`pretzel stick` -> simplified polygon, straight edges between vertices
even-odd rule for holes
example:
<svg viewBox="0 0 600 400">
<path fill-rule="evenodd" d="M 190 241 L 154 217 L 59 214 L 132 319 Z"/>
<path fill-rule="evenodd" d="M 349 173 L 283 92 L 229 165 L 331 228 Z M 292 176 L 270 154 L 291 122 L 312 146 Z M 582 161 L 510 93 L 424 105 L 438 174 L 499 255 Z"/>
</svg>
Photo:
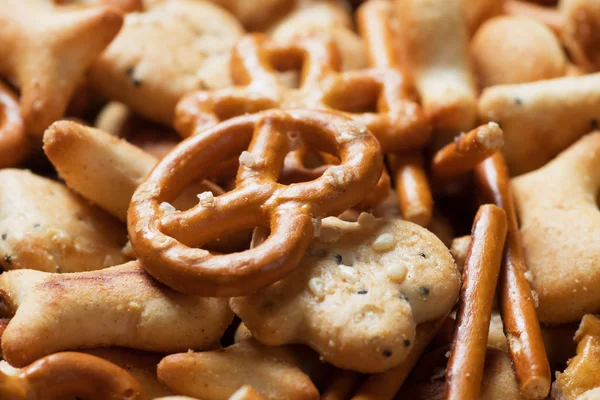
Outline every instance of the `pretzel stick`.
<svg viewBox="0 0 600 400">
<path fill-rule="evenodd" d="M 472 232 L 472 240 L 463 270 L 462 283 L 457 313 L 457 320 L 451 352 L 446 373 L 445 400 L 478 399 L 483 374 L 489 327 L 493 300 L 498 278 L 507 228 L 506 223 L 506 215 L 503 209 L 493 205 L 483 205 L 479 209 L 474 222 Z"/>
<path fill-rule="evenodd" d="M 504 3 L 504 12 L 513 16 L 523 17 L 536 20 L 541 23 L 549 27 L 552 31 L 558 35 L 560 35 L 563 29 L 564 21 L 563 17 L 557 9 L 543 6 L 524 1 L 508 0 Z"/>
<path fill-rule="evenodd" d="M 422 157 L 419 152 L 408 154 L 397 154 L 389 156 L 392 169 L 392 175 L 397 193 L 401 212 L 404 219 L 418 224 L 422 226 L 428 226 L 431 221 L 433 204 L 432 196 L 426 174 L 424 170 Z M 393 43 L 393 36 L 389 21 L 393 7 L 392 3 L 384 1 L 370 1 L 359 8 L 357 15 L 359 31 L 364 39 L 370 66 L 380 68 L 399 68 L 398 58 Z"/>
<path fill-rule="evenodd" d="M 503 133 L 498 124 L 492 122 L 478 127 L 465 134 L 456 137 L 453 143 L 447 145 L 438 151 L 433 158 L 431 171 L 433 178 L 439 181 L 445 181 L 454 179 L 476 167 L 482 161 L 493 154 L 503 146 Z"/>
<path fill-rule="evenodd" d="M 385 372 L 371 375 L 366 378 L 361 385 L 352 400 L 392 400 L 418 361 L 428 345 L 443 324 L 445 317 L 442 318 L 417 325 L 416 337 L 412 348 L 407 357 L 402 364 Z"/>
<path fill-rule="evenodd" d="M 413 153 L 411 154 L 396 154 L 388 156 L 390 163 L 396 189 L 398 194 L 398 198 L 401 214 L 404 219 L 426 227 L 431 223 L 432 215 L 433 201 L 427 177 L 423 168 L 423 156 L 419 153 Z"/>
<path fill-rule="evenodd" d="M 360 382 L 361 374 L 357 372 L 348 370 L 337 369 L 329 379 L 329 384 L 322 395 L 320 400 L 345 400 L 351 397 Z"/>
<path fill-rule="evenodd" d="M 527 268 L 523 252 L 515 208 L 506 164 L 501 153 L 497 153 L 477 166 L 475 170 L 475 177 L 478 188 L 482 193 L 485 201 L 491 202 L 504 209 L 507 215 L 508 232 L 506 242 L 506 251 L 503 258 L 499 282 L 499 296 L 501 313 L 510 353 L 521 392 L 526 398 L 537 399 L 545 398 L 549 394 L 551 379 L 551 374 L 533 298 L 530 286 L 525 276 Z"/>
</svg>

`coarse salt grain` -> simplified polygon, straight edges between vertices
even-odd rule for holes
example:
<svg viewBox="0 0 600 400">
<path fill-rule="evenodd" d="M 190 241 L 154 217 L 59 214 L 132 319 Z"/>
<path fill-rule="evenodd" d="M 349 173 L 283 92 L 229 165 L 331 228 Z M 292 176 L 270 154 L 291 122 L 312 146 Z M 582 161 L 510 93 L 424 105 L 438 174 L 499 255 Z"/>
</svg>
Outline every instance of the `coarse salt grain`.
<svg viewBox="0 0 600 400">
<path fill-rule="evenodd" d="M 311 278 L 308 283 L 308 287 L 312 294 L 316 296 L 321 296 L 323 291 L 323 283 L 321 279 L 319 278 Z"/>
<path fill-rule="evenodd" d="M 327 177 L 330 182 L 333 186 L 343 186 L 346 182 L 347 178 L 345 172 L 342 167 L 330 167 L 327 171 Z"/>
<path fill-rule="evenodd" d="M 161 211 L 162 211 L 166 214 L 175 212 L 176 210 L 174 206 L 167 202 L 162 202 L 159 207 Z"/>
<path fill-rule="evenodd" d="M 215 202 L 213 193 L 209 191 L 204 192 L 197 195 L 200 203 L 201 204 L 205 206 L 211 207 L 215 205 Z"/>
<path fill-rule="evenodd" d="M 366 212 L 362 212 L 359 216 L 357 220 L 357 221 L 359 225 L 368 229 L 372 229 L 376 224 L 376 218 L 371 214 Z"/>
<path fill-rule="evenodd" d="M 406 277 L 408 271 L 406 266 L 402 264 L 398 263 L 393 263 L 388 265 L 386 269 L 386 273 L 389 279 L 395 282 L 399 283 L 404 281 Z"/>
<path fill-rule="evenodd" d="M 388 233 L 384 233 L 379 235 L 371 245 L 372 249 L 378 252 L 385 252 L 390 250 L 394 248 L 396 243 L 394 235 Z"/>
<path fill-rule="evenodd" d="M 252 154 L 247 151 L 243 151 L 240 155 L 239 159 L 239 163 L 243 166 L 247 168 L 253 168 L 257 166 L 258 162 Z"/>
<path fill-rule="evenodd" d="M 315 218 L 313 218 L 313 225 L 314 229 L 313 233 L 313 237 L 320 237 L 321 233 L 321 218 L 317 217 Z"/>
</svg>

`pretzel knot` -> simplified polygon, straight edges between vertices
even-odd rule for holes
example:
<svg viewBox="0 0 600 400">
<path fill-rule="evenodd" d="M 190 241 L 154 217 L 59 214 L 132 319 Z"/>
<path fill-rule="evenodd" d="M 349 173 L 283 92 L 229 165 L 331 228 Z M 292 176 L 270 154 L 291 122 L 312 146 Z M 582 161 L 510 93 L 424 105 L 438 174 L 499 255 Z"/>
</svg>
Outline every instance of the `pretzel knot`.
<svg viewBox="0 0 600 400">
<path fill-rule="evenodd" d="M 339 73 L 340 63 L 337 48 L 331 38 L 321 35 L 306 36 L 295 39 L 293 43 L 278 43 L 261 34 L 249 34 L 240 39 L 232 52 L 231 69 L 232 79 L 237 86 L 218 90 L 204 90 L 191 93 L 181 100 L 176 109 L 175 127 L 184 138 L 232 117 L 273 108 L 308 108 L 341 112 L 366 126 L 379 141 L 384 152 L 419 150 L 430 140 L 430 126 L 419 106 L 413 99 L 403 75 L 397 68 L 381 68 Z M 301 73 L 299 88 L 289 88 L 278 79 L 277 71 L 287 71 L 299 68 Z"/>
<path fill-rule="evenodd" d="M 117 366 L 105 360 L 88 354 L 71 352 L 64 352 L 50 355 L 36 361 L 25 368 L 18 370 L 13 373 L 0 372 L 0 398 L 7 399 L 53 400 L 73 396 L 77 396 L 91 400 L 115 399 L 134 400 L 140 400 L 147 399 L 141 386 L 129 373 Z"/>
<path fill-rule="evenodd" d="M 380 147 L 376 139 L 364 128 L 338 114 L 319 111 L 297 110 L 269 110 L 232 119 L 185 140 L 162 159 L 135 192 L 128 213 L 128 229 L 132 247 L 145 269 L 158 280 L 181 292 L 196 295 L 230 297 L 250 294 L 281 279 L 294 269 L 301 259 L 315 232 L 313 224 L 323 217 L 339 214 L 357 203 L 374 188 L 382 173 L 383 163 Z M 220 162 L 241 154 L 235 190 L 216 197 L 200 195 L 200 203 L 187 211 L 174 211 L 170 204 L 190 181 L 204 177 Z M 319 178 L 306 182 L 284 185 L 278 182 L 285 156 L 290 149 L 290 136 L 298 136 L 312 149 L 335 155 L 340 161 L 339 165 L 329 167 Z M 270 236 L 261 245 L 246 251 L 224 255 L 216 255 L 195 247 L 243 229 L 257 226 L 270 227 Z"/>
<path fill-rule="evenodd" d="M 13 166 L 22 160 L 26 155 L 29 149 L 28 143 L 20 110 L 20 106 L 15 94 L 6 86 L 0 82 L 0 168 L 9 167 Z"/>
</svg>

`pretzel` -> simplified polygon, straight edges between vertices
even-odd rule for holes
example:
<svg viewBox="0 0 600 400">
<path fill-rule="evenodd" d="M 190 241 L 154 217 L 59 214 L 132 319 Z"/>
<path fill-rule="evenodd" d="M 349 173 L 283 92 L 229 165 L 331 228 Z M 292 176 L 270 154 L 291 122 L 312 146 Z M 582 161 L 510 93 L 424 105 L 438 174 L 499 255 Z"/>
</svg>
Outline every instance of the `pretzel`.
<svg viewBox="0 0 600 400">
<path fill-rule="evenodd" d="M 418 153 L 412 154 L 400 154 L 388 155 L 393 173 L 401 212 L 404 219 L 426 227 L 431 223 L 433 211 L 433 201 L 428 181 L 423 166 L 423 159 L 422 155 Z"/>
<path fill-rule="evenodd" d="M 499 296 L 502 318 L 511 356 L 521 391 L 525 397 L 532 399 L 546 398 L 550 389 L 551 373 L 536 312 L 536 307 L 529 283 L 526 278 L 527 265 L 525 263 L 513 197 L 507 168 L 502 153 L 498 152 L 475 167 L 475 176 L 478 188 L 482 193 L 485 200 L 503 208 L 507 216 L 507 227 L 506 250 L 503 258 L 499 281 Z"/>
<path fill-rule="evenodd" d="M 497 123 L 489 123 L 480 126 L 467 133 L 456 137 L 454 141 L 438 151 L 434 156 L 432 161 L 431 172 L 433 178 L 439 181 L 446 181 L 454 179 L 476 167 L 479 163 L 496 152 L 503 144 L 503 133 Z"/>
<path fill-rule="evenodd" d="M 18 370 L 13 374 L 0 371 L 0 397 L 9 400 L 27 399 L 32 400 L 57 400 L 66 396 L 77 396 L 86 400 L 125 399 L 130 400 L 141 400 L 148 399 L 139 383 L 126 371 L 111 363 L 100 358 L 82 353 L 64 352 L 50 355 L 40 359 L 25 368 Z"/>
<path fill-rule="evenodd" d="M 562 31 L 564 22 L 563 18 L 557 9 L 543 6 L 526 1 L 518 0 L 505 0 L 504 5 L 504 11 L 505 13 L 513 16 L 522 17 L 533 19 L 543 23 L 547 26 L 554 32 L 559 35 Z"/>
<path fill-rule="evenodd" d="M 313 219 L 338 214 L 360 201 L 375 185 L 382 172 L 382 158 L 379 145 L 374 137 L 351 121 L 339 115 L 317 111 L 295 110 L 285 111 L 274 110 L 232 119 L 183 142 L 162 159 L 134 194 L 129 211 L 128 226 L 131 242 L 136 254 L 150 274 L 177 290 L 190 294 L 229 296 L 249 294 L 282 278 L 293 270 L 303 255 L 313 235 Z M 185 183 L 195 178 L 189 171 L 203 172 L 220 159 L 228 159 L 246 149 L 240 157 L 240 166 L 235 190 L 201 203 L 186 212 L 163 213 L 160 204 L 174 200 Z M 288 145 L 286 132 L 299 132 L 303 140 L 313 147 L 338 155 L 342 164 L 330 168 L 317 180 L 287 186 L 276 183 Z M 221 256 L 209 255 L 206 251 L 187 247 L 205 243 L 222 235 L 270 223 L 271 235 L 262 245 L 244 252 Z"/>
<path fill-rule="evenodd" d="M 392 174 L 397 192 L 401 212 L 404 219 L 426 226 L 431 222 L 433 202 L 421 155 L 412 154 L 398 154 L 389 156 L 392 169 Z M 370 65 L 379 68 L 399 68 L 399 62 L 398 50 L 394 44 L 391 22 L 392 4 L 388 2 L 379 0 L 369 2 L 361 6 L 357 12 L 358 26 L 366 45 Z"/>
<path fill-rule="evenodd" d="M 503 209 L 493 205 L 483 205 L 479 209 L 474 221 L 472 233 L 472 241 L 468 252 L 463 271 L 462 285 L 457 313 L 457 320 L 454 337 L 446 374 L 445 399 L 479 399 L 480 384 L 482 380 L 489 327 L 492 308 L 492 303 L 498 278 L 507 228 L 506 223 L 506 215 Z"/>
<path fill-rule="evenodd" d="M 29 150 L 28 145 L 27 137 L 25 133 L 18 101 L 15 95 L 7 86 L 0 82 L 0 168 L 4 168 L 13 166 L 17 164 L 25 158 Z"/>
<path fill-rule="evenodd" d="M 182 136 L 187 137 L 231 117 L 272 108 L 301 108 L 334 110 L 342 113 L 367 127 L 379 141 L 384 152 L 419 149 L 427 143 L 430 133 L 428 123 L 415 102 L 409 99 L 405 80 L 401 72 L 391 69 L 372 69 L 339 73 L 339 57 L 334 42 L 329 38 L 319 35 L 296 38 L 290 43 L 277 43 L 260 34 L 250 34 L 241 38 L 233 50 L 231 66 L 231 72 L 234 83 L 241 86 L 211 91 L 198 91 L 185 96 L 179 103 L 176 109 L 175 127 Z M 300 67 L 302 78 L 298 89 L 287 88 L 278 82 L 276 70 L 287 70 Z M 375 112 L 363 112 L 370 107 L 375 107 Z"/>
<path fill-rule="evenodd" d="M 362 375 L 357 372 L 349 370 L 336 369 L 330 377 L 329 376 L 328 384 L 321 396 L 321 400 L 346 400 L 352 396 L 360 382 Z"/>
<path fill-rule="evenodd" d="M 422 324 L 417 327 L 417 331 L 413 347 L 405 360 L 402 364 L 383 373 L 369 375 L 363 382 L 356 393 L 351 400 L 392 400 L 427 347 L 430 342 L 441 327 L 446 317 L 435 320 Z"/>
</svg>

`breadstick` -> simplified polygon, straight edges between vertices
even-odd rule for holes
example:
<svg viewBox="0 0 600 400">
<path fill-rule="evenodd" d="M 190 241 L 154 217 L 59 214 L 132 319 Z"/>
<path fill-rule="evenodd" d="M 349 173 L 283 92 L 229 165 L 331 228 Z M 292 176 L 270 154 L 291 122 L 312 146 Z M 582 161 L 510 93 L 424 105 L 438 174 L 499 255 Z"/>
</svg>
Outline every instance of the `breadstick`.
<svg viewBox="0 0 600 400">
<path fill-rule="evenodd" d="M 433 157 L 431 170 L 433 178 L 439 181 L 445 181 L 453 179 L 473 169 L 482 161 L 493 154 L 503 146 L 503 133 L 498 124 L 494 123 L 489 123 L 480 126 L 472 130 L 468 133 L 456 137 L 454 142 L 447 145 L 438 151 Z"/>
<path fill-rule="evenodd" d="M 406 379 L 411 371 L 418 361 L 428 345 L 440 328 L 446 318 L 442 318 L 424 323 L 417 326 L 416 336 L 412 348 L 404 362 L 400 365 L 385 372 L 371 375 L 366 378 L 361 385 L 352 400 L 389 400 L 393 399 L 395 395 Z"/>
<path fill-rule="evenodd" d="M 357 372 L 348 370 L 336 369 L 329 379 L 329 383 L 321 397 L 321 400 L 345 400 L 351 397 L 360 382 L 362 375 Z"/>
<path fill-rule="evenodd" d="M 431 223 L 432 215 L 433 201 L 427 177 L 423 168 L 423 156 L 419 153 L 411 154 L 399 154 L 389 155 L 390 162 L 395 185 L 398 195 L 398 199 L 402 217 L 406 220 L 416 223 L 422 226 L 426 227 Z"/>
<path fill-rule="evenodd" d="M 476 121 L 476 91 L 473 77 L 469 67 L 467 27 L 462 14 L 461 0 L 396 0 L 396 8 L 402 40 L 405 47 L 403 51 L 407 58 L 407 65 L 414 80 L 414 84 L 421 98 L 424 110 L 441 139 L 472 129 Z"/>
<path fill-rule="evenodd" d="M 505 210 L 507 217 L 508 232 L 506 242 L 506 251 L 503 258 L 499 281 L 499 296 L 501 313 L 510 353 L 521 392 L 526 397 L 532 399 L 546 398 L 550 389 L 551 378 L 549 365 L 535 308 L 535 304 L 529 284 L 525 276 L 527 269 L 523 253 L 514 202 L 511 190 L 507 167 L 501 153 L 497 152 L 475 168 L 475 177 L 478 188 L 482 193 L 484 200 L 495 204 Z"/>
<path fill-rule="evenodd" d="M 444 399 L 448 400 L 479 399 L 479 392 L 483 374 L 489 326 L 491 317 L 492 304 L 498 278 L 507 228 L 506 215 L 503 209 L 493 205 L 483 205 L 479 209 L 474 222 L 472 232 L 472 239 L 463 270 L 462 285 L 457 313 L 457 320 L 451 352 L 446 373 L 446 382 Z"/>
</svg>

